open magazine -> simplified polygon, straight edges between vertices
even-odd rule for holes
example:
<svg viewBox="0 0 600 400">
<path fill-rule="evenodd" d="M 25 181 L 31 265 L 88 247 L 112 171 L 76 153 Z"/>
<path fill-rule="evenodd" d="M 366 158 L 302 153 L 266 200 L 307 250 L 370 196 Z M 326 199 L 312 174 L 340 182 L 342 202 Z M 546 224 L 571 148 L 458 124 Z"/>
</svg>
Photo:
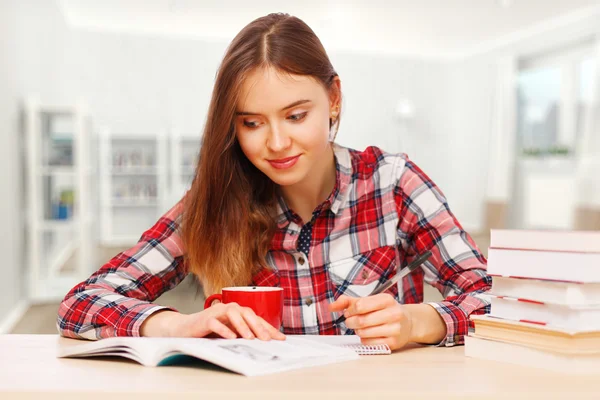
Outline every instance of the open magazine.
<svg viewBox="0 0 600 400">
<path fill-rule="evenodd" d="M 58 357 L 71 357 L 84 358 L 98 356 L 118 356 L 128 358 L 146 366 L 157 366 L 177 364 L 177 360 L 183 356 L 189 356 L 206 361 L 234 372 L 248 376 L 255 376 L 314 366 L 359 359 L 359 354 L 376 354 L 367 352 L 366 348 L 360 345 L 360 339 L 356 337 L 339 336 L 326 338 L 320 337 L 290 335 L 283 341 L 267 341 L 239 339 L 173 338 L 119 337 L 109 338 L 91 342 L 81 342 L 70 341 L 59 346 Z M 380 354 L 389 354 L 389 349 L 383 349 Z"/>
</svg>

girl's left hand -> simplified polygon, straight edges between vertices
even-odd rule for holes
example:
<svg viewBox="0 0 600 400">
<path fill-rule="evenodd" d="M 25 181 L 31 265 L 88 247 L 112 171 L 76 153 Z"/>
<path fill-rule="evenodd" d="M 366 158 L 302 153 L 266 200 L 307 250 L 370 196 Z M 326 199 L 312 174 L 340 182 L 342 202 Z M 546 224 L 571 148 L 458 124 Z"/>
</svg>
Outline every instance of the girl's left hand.
<svg viewBox="0 0 600 400">
<path fill-rule="evenodd" d="M 345 323 L 349 329 L 353 329 L 360 338 L 362 343 L 367 345 L 386 344 L 393 350 L 401 348 L 411 341 L 413 324 L 409 309 L 399 303 L 389 294 L 383 293 L 377 295 L 360 298 L 355 298 L 342 295 L 334 302 L 329 305 L 331 312 L 340 312 L 345 310 L 344 314 L 346 318 Z"/>
</svg>

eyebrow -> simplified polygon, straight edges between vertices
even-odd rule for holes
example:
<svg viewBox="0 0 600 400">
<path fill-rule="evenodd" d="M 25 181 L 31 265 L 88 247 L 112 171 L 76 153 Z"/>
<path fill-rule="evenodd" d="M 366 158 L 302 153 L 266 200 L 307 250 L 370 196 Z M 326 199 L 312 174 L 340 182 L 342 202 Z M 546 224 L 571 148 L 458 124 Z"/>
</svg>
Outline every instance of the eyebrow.
<svg viewBox="0 0 600 400">
<path fill-rule="evenodd" d="M 284 111 L 302 104 L 304 104 L 312 101 L 310 100 L 305 99 L 303 100 L 299 100 L 292 103 L 288 105 L 281 109 L 281 111 Z M 258 115 L 261 113 L 254 112 L 244 111 L 240 111 L 235 114 L 239 116 L 248 115 Z"/>
</svg>

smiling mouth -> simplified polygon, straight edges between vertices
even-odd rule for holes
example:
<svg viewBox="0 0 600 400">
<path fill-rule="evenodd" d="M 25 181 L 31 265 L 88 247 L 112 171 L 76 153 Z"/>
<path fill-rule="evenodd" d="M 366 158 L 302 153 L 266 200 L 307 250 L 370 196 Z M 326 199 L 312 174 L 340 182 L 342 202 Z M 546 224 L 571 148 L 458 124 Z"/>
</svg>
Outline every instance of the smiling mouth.
<svg viewBox="0 0 600 400">
<path fill-rule="evenodd" d="M 301 155 L 297 155 L 295 156 L 273 160 L 268 160 L 268 161 L 274 168 L 281 169 L 286 169 L 291 167 L 296 164 L 300 156 Z"/>
</svg>

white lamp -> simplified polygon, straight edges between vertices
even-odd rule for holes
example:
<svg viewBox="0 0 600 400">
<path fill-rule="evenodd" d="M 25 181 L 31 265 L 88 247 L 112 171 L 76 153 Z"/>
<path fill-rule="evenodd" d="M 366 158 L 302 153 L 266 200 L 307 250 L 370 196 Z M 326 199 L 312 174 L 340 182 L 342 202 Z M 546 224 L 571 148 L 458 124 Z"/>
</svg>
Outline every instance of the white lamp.
<svg viewBox="0 0 600 400">
<path fill-rule="evenodd" d="M 400 120 L 406 121 L 410 120 L 414 118 L 415 110 L 413 105 L 411 101 L 407 99 L 402 99 L 397 102 L 395 113 Z"/>
<path fill-rule="evenodd" d="M 414 119 L 415 115 L 415 109 L 413 103 L 408 99 L 400 99 L 396 105 L 395 114 L 400 123 L 400 130 L 397 136 L 398 143 L 397 141 L 398 150 L 405 153 L 411 153 L 408 145 L 408 137 L 410 134 L 412 123 Z"/>
</svg>

